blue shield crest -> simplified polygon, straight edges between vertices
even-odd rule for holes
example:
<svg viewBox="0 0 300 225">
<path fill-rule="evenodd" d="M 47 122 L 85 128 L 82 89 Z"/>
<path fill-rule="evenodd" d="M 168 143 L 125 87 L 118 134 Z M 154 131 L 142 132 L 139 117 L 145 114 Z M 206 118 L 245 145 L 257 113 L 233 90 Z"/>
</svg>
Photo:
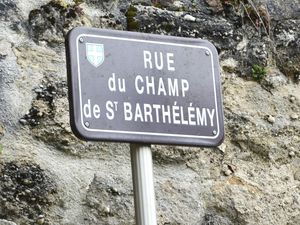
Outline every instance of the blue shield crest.
<svg viewBox="0 0 300 225">
<path fill-rule="evenodd" d="M 86 44 L 86 57 L 89 62 L 95 67 L 97 67 L 101 65 L 104 61 L 104 46 L 103 44 L 87 43 Z"/>
</svg>

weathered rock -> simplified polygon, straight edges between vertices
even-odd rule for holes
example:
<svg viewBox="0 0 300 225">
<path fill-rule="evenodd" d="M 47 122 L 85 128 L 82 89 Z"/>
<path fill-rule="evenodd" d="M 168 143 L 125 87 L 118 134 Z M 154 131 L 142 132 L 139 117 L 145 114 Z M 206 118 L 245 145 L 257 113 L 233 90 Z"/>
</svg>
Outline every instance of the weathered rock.
<svg viewBox="0 0 300 225">
<path fill-rule="evenodd" d="M 57 191 L 57 187 L 52 179 L 46 175 L 44 171 L 37 165 L 29 162 L 20 164 L 15 162 L 3 163 L 1 161 L 0 166 L 0 204 L 0 214 L 1 218 L 10 219 L 21 222 L 30 222 L 31 219 L 41 214 L 42 209 L 50 207 L 55 202 L 55 198 L 54 196 Z"/>
<path fill-rule="evenodd" d="M 158 224 L 191 224 L 196 225 L 223 224 L 284 224 L 295 225 L 299 222 L 300 197 L 299 192 L 300 122 L 296 115 L 300 114 L 299 61 L 299 4 L 296 0 L 282 1 L 255 0 L 251 1 L 188 1 L 108 0 L 102 1 L 88 0 L 79 5 L 82 1 L 48 0 L 9 1 L 0 2 L 0 124 L 1 153 L 0 174 L 0 218 L 22 224 L 69 225 L 110 224 L 134 224 L 134 215 L 129 146 L 121 143 L 87 142 L 79 140 L 72 134 L 69 123 L 68 103 L 65 62 L 64 35 L 73 27 L 79 25 L 179 36 L 207 39 L 215 44 L 220 55 L 222 71 L 222 87 L 225 117 L 225 145 L 210 149 L 201 147 L 153 146 L 154 171 Z M 254 81 L 252 69 L 255 65 L 265 73 L 259 81 Z M 267 121 L 271 114 L 276 120 Z"/>
<path fill-rule="evenodd" d="M 292 19 L 294 20 L 286 20 L 277 22 L 274 28 L 275 39 L 276 47 L 276 51 L 275 58 L 279 68 L 284 74 L 293 80 L 299 82 L 300 73 L 300 69 L 299 65 L 300 61 L 300 33 L 300 29 L 298 25 L 299 20 Z"/>
<path fill-rule="evenodd" d="M 222 152 L 225 153 L 227 145 L 224 143 L 219 146 L 218 145 L 218 149 Z"/>
<path fill-rule="evenodd" d="M 300 117 L 298 115 L 294 113 L 295 114 L 291 114 L 291 116 L 290 116 L 292 120 L 296 120 Z"/>
<path fill-rule="evenodd" d="M 228 225 L 232 224 L 232 220 L 231 222 L 228 218 L 224 218 L 224 217 L 212 214 L 209 214 L 209 213 L 205 215 L 204 220 L 201 225 Z"/>
<path fill-rule="evenodd" d="M 289 154 L 290 157 L 294 157 L 295 156 L 295 152 L 294 151 L 290 151 Z"/>
<path fill-rule="evenodd" d="M 282 20 L 282 21 L 293 18 L 295 19 L 299 19 L 300 17 L 299 13 L 298 13 L 300 8 L 299 3 L 297 0 L 291 0 L 287 1 L 281 0 L 272 1 L 264 0 L 257 0 L 253 1 L 256 6 L 257 6 L 261 4 L 266 5 L 270 14 L 274 20 L 279 21 L 277 20 Z"/>
<path fill-rule="evenodd" d="M 224 72 L 227 72 L 232 74 L 233 73 L 238 71 L 237 66 L 238 68 L 238 61 L 237 61 L 232 58 L 228 58 L 221 61 L 221 66 Z"/>
<path fill-rule="evenodd" d="M 267 121 L 272 124 L 275 123 L 276 120 L 274 116 L 270 115 L 267 116 Z"/>
<path fill-rule="evenodd" d="M 206 0 L 206 2 L 211 8 L 212 6 L 213 11 L 215 12 L 219 12 L 224 10 L 222 2 L 219 0 Z"/>
<path fill-rule="evenodd" d="M 280 71 L 272 69 L 268 71 L 267 71 L 266 75 L 260 83 L 266 90 L 271 91 L 274 89 L 277 89 L 282 86 L 287 84 L 287 77 L 283 75 Z"/>
<path fill-rule="evenodd" d="M 186 14 L 183 18 L 184 20 L 194 22 L 196 21 L 196 18 L 188 14 Z"/>
<path fill-rule="evenodd" d="M 300 181 L 300 170 L 297 170 L 294 175 L 294 179 L 298 181 Z"/>
<path fill-rule="evenodd" d="M 96 218 L 100 221 L 103 221 L 104 224 L 134 224 L 133 220 L 134 218 L 134 208 L 131 190 L 124 187 L 124 184 L 128 184 L 128 181 L 124 181 L 121 179 L 119 179 L 118 183 L 108 181 L 96 176 L 90 185 L 87 196 L 86 203 L 90 210 L 87 211 L 87 218 Z"/>
<path fill-rule="evenodd" d="M 26 98 L 28 96 L 24 96 L 24 91 L 14 82 L 20 80 L 20 68 L 17 62 L 14 54 L 12 48 L 12 44 L 2 36 L 0 39 L 0 50 L 1 54 L 0 65 L 0 100 L 1 104 L 0 111 L 0 119 L 4 126 L 9 125 L 11 126 L 16 125 L 18 120 L 19 120 L 20 116 L 26 109 L 31 100 Z"/>
<path fill-rule="evenodd" d="M 13 222 L 5 220 L 0 219 L 0 225 L 18 225 Z"/>
<path fill-rule="evenodd" d="M 11 0 L 3 0 L 0 4 L 0 20 L 8 20 L 10 16 L 15 14 L 17 9 L 17 6 L 15 1 Z"/>
<path fill-rule="evenodd" d="M 0 122 L 0 138 L 4 135 L 5 131 L 4 125 Z"/>
<path fill-rule="evenodd" d="M 66 35 L 66 32 L 75 26 L 84 25 L 80 17 L 84 14 L 83 13 L 82 8 L 78 5 L 70 5 L 63 1 L 59 1 L 52 0 L 47 4 L 43 6 L 39 9 L 32 10 L 29 15 L 29 31 L 34 40 L 38 42 L 45 42 L 53 45 L 58 44 L 62 44 Z"/>
</svg>

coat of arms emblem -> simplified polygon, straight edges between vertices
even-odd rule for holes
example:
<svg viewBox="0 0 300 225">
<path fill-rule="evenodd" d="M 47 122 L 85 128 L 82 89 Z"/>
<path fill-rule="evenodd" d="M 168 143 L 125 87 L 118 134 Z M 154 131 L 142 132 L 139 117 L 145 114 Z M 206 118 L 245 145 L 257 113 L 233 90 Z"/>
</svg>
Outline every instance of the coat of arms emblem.
<svg viewBox="0 0 300 225">
<path fill-rule="evenodd" d="M 86 56 L 88 61 L 95 67 L 97 67 L 101 65 L 104 61 L 104 46 L 103 44 L 87 43 L 86 44 Z"/>
</svg>

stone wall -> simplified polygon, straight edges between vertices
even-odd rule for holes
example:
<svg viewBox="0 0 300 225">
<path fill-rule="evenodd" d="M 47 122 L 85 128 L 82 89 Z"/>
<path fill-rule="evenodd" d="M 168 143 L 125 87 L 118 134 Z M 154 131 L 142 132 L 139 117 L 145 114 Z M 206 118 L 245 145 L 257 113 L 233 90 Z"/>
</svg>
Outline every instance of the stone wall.
<svg viewBox="0 0 300 225">
<path fill-rule="evenodd" d="M 42 0 L 38 1 L 2 0 L 0 4 L 0 204 L 0 225 L 15 224 L 21 225 L 36 224 L 55 225 L 134 224 L 134 214 L 129 145 L 124 143 L 86 142 L 78 140 L 72 133 L 69 125 L 64 38 L 67 32 L 75 26 L 84 26 L 207 39 L 216 46 L 220 57 L 226 135 L 224 144 L 216 148 L 206 148 L 171 146 L 153 146 L 155 188 L 157 201 L 158 224 L 221 225 L 225 224 L 298 225 L 300 220 L 300 58 L 300 4 L 298 0 L 184 0 L 180 1 L 166 0 L 107 0 L 103 1 L 91 0 Z"/>
</svg>

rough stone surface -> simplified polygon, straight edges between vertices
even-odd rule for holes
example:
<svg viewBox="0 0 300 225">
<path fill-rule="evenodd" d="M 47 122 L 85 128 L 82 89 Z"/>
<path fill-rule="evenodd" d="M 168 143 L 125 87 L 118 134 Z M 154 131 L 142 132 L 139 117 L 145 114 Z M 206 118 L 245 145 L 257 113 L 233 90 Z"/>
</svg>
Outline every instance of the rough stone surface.
<svg viewBox="0 0 300 225">
<path fill-rule="evenodd" d="M 0 218 L 0 225 L 16 225 L 16 224 L 10 221 L 5 220 L 1 220 Z"/>
<path fill-rule="evenodd" d="M 72 28 L 80 25 L 123 30 L 207 39 L 217 47 L 220 59 L 226 135 L 224 144 L 217 148 L 184 147 L 176 146 L 153 146 L 154 171 L 158 224 L 225 225 L 255 224 L 298 225 L 300 220 L 300 89 L 299 85 L 300 69 L 299 0 L 275 0 L 229 1 L 209 0 L 193 1 L 107 0 L 103 1 L 89 0 L 84 1 L 50 0 L 35 1 L 5 0 L 0 3 L 0 201 L 0 224 L 88 225 L 101 224 L 134 224 L 134 215 L 129 146 L 122 143 L 86 142 L 79 140 L 72 134 L 69 124 L 64 39 L 67 32 Z"/>
<path fill-rule="evenodd" d="M 0 210 L 0 217 L 4 219 L 12 219 L 21 223 L 34 224 L 38 218 L 39 215 L 43 214 L 43 210 L 52 205 L 55 200 L 56 202 L 56 187 L 55 183 L 51 178 L 44 174 L 44 171 L 38 166 L 28 162 L 20 165 L 15 162 L 9 162 L 7 163 L 1 163 L 0 174 L 0 201 L 1 205 Z"/>
</svg>

